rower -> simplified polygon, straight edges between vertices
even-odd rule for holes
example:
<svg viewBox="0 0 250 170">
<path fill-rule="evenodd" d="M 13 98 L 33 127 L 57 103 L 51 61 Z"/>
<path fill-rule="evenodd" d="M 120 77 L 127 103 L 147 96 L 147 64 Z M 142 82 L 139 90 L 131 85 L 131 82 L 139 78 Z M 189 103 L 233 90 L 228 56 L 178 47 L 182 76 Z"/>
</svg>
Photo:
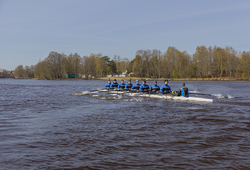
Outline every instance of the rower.
<svg viewBox="0 0 250 170">
<path fill-rule="evenodd" d="M 126 84 L 125 89 L 126 91 L 130 91 L 131 87 L 132 89 L 133 84 L 131 84 L 131 79 L 130 81 L 129 79 L 128 84 Z"/>
<path fill-rule="evenodd" d="M 189 92 L 187 91 L 189 91 L 187 87 L 185 87 L 185 83 L 183 82 L 182 81 L 181 87 L 177 95 L 177 96 L 181 96 L 182 95 L 184 97 L 189 97 Z"/>
<path fill-rule="evenodd" d="M 118 90 L 123 91 L 125 88 L 126 84 L 124 84 L 124 80 L 121 80 L 121 82 L 118 86 Z"/>
<path fill-rule="evenodd" d="M 171 89 L 169 85 L 168 87 L 168 80 L 166 80 L 165 79 L 164 84 L 165 85 L 161 86 L 160 91 L 161 93 L 166 94 L 171 92 Z"/>
<path fill-rule="evenodd" d="M 110 89 L 117 89 L 118 85 L 117 81 L 116 80 L 116 79 L 113 80 L 115 81 L 111 84 Z"/>
<path fill-rule="evenodd" d="M 143 81 L 143 85 L 141 85 L 139 91 L 142 92 L 148 92 L 150 89 L 148 85 L 147 86 L 146 81 Z"/>
<path fill-rule="evenodd" d="M 139 92 L 139 87 L 140 89 L 141 84 L 139 84 L 139 80 L 136 80 L 136 84 L 132 86 L 131 91 L 134 91 Z"/>
<path fill-rule="evenodd" d="M 157 85 L 157 81 L 155 79 L 154 84 L 151 88 L 151 91 L 155 93 L 159 93 L 160 89 L 161 88 Z"/>
<path fill-rule="evenodd" d="M 111 82 L 109 78 L 107 85 L 106 83 L 105 88 L 105 89 L 109 90 L 111 85 Z"/>
</svg>

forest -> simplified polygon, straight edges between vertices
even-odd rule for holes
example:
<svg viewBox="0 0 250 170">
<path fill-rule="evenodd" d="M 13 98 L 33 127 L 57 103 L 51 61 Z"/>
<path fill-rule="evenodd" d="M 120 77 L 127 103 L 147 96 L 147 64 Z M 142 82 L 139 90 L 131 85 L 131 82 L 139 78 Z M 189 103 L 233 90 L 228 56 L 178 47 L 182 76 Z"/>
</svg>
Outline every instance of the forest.
<svg viewBox="0 0 250 170">
<path fill-rule="evenodd" d="M 249 78 L 250 72 L 250 51 L 246 51 L 240 52 L 229 46 L 223 48 L 215 46 L 197 46 L 195 53 L 192 56 L 185 51 L 181 51 L 174 47 L 169 46 L 165 52 L 156 49 L 150 50 L 140 50 L 136 51 L 134 59 L 130 60 L 127 58 L 122 58 L 118 55 L 114 55 L 112 59 L 108 56 L 104 56 L 101 54 L 92 54 L 82 57 L 76 53 L 67 55 L 63 53 L 51 52 L 49 54 L 43 61 L 39 61 L 36 65 L 22 67 L 22 65 L 17 66 L 14 73 L 15 77 L 25 77 L 43 79 L 65 79 L 66 74 L 84 75 L 87 76 L 104 77 L 108 75 L 116 75 L 125 72 L 131 76 L 138 77 L 144 77 L 148 78 L 152 77 L 159 78 L 213 78 L 224 77 L 245 78 Z"/>
</svg>

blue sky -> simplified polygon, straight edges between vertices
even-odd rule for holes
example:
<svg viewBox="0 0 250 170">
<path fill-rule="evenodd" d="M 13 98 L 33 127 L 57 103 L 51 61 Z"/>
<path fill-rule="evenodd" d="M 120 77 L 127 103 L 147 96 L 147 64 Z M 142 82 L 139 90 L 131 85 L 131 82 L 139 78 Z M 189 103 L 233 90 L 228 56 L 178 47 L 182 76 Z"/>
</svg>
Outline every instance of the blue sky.
<svg viewBox="0 0 250 170">
<path fill-rule="evenodd" d="M 165 52 L 169 46 L 173 46 L 182 51 L 186 50 L 191 56 L 195 51 L 197 46 L 205 45 L 220 46 L 220 47 L 231 46 L 238 51 L 250 51 L 250 0 L 154 0 L 49 0 L 0 0 L 0 68 L 10 70 L 14 69 L 19 65 L 35 65 L 40 60 L 46 58 L 51 51 L 68 54 L 73 53 L 77 53 L 82 56 L 94 53 L 101 53 L 112 58 L 115 54 L 125 58 L 133 59 L 137 50 L 144 49 L 157 49 Z"/>
</svg>

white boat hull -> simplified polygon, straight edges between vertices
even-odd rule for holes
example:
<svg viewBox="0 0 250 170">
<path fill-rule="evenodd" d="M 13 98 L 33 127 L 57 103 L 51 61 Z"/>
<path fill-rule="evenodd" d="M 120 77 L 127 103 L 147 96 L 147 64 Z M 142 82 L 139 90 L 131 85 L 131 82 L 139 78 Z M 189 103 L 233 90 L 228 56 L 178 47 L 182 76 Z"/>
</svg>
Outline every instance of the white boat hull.
<svg viewBox="0 0 250 170">
<path fill-rule="evenodd" d="M 213 99 L 202 98 L 198 97 L 186 97 L 180 96 L 166 95 L 150 94 L 141 94 L 131 93 L 131 96 L 149 97 L 150 98 L 166 99 L 178 100 L 187 101 L 196 101 L 209 102 L 213 102 Z"/>
<path fill-rule="evenodd" d="M 202 98 L 198 97 L 188 97 L 178 96 L 168 95 L 156 94 L 152 94 L 136 93 L 128 93 L 124 91 L 112 91 L 104 90 L 100 90 L 100 92 L 108 92 L 114 94 L 123 94 L 131 96 L 146 97 L 152 98 L 165 99 L 179 100 L 184 101 L 196 101 L 209 102 L 213 102 L 213 99 Z"/>
</svg>

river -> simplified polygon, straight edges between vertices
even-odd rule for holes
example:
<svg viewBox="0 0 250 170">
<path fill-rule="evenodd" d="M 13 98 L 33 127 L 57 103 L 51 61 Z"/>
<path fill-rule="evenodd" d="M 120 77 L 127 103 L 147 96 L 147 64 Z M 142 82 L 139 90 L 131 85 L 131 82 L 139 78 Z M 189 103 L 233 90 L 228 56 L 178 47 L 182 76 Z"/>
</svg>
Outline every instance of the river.
<svg viewBox="0 0 250 170">
<path fill-rule="evenodd" d="M 250 82 L 244 81 L 186 81 L 186 86 L 192 91 L 203 93 L 214 94 L 212 97 L 206 96 L 201 97 L 213 99 L 213 103 L 142 98 L 138 97 L 123 97 L 119 100 L 104 100 L 100 97 L 92 97 L 92 95 L 74 96 L 72 94 L 104 87 L 107 81 L 61 81 L 0 79 L 0 169 L 112 169 L 248 169 L 250 165 L 250 97 L 249 88 Z M 169 81 L 172 90 L 178 90 L 182 82 L 178 81 Z M 151 86 L 154 82 L 146 82 Z M 160 86 L 164 82 L 158 82 Z"/>
</svg>

